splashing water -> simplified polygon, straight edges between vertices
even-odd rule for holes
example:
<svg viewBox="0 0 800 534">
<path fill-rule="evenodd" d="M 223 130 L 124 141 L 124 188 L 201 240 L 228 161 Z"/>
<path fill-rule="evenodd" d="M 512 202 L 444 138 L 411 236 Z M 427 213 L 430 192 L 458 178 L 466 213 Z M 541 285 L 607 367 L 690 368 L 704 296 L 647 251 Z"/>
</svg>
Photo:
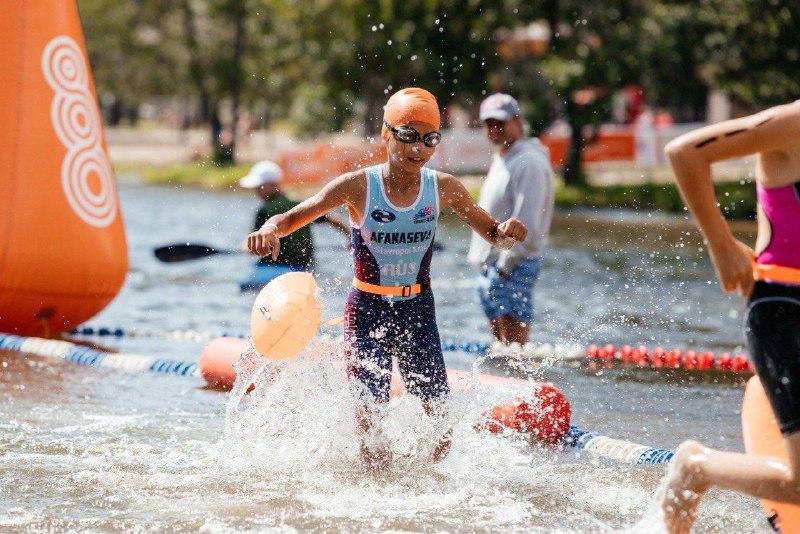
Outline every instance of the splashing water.
<svg viewBox="0 0 800 534">
<path fill-rule="evenodd" d="M 354 531 L 413 530 L 609 531 L 632 524 L 628 532 L 659 532 L 660 517 L 655 489 L 665 468 L 619 465 L 532 443 L 513 432 L 500 436 L 473 430 L 485 409 L 531 390 L 530 382 L 489 389 L 472 380 L 473 388 L 452 394 L 445 419 L 428 418 L 419 400 L 406 394 L 383 405 L 376 432 L 395 456 L 388 470 L 374 475 L 364 467 L 359 452 L 361 433 L 355 419 L 361 401 L 341 370 L 341 347 L 326 341 L 311 347 L 301 358 L 286 362 L 265 362 L 249 350 L 236 363 L 239 379 L 221 415 L 219 394 L 192 389 L 141 398 L 133 408 L 129 399 L 153 378 L 87 374 L 82 370 L 60 367 L 64 389 L 42 389 L 52 400 L 26 408 L 17 396 L 17 408 L 28 416 L 8 419 L 5 436 L 24 435 L 25 439 L 4 439 L 0 465 L 0 527 L 5 529 L 48 530 L 199 530 L 330 529 Z M 741 526 L 740 501 L 710 493 L 703 508 L 699 531 L 723 532 Z M 434 442 L 452 426 L 454 447 L 440 464 L 429 460 Z M 14 359 L 7 373 L 28 376 L 27 385 L 36 383 L 27 366 Z M 60 393 L 70 398 L 86 390 L 87 402 L 64 401 Z M 163 378 L 163 385 L 184 384 Z M 63 410 L 71 410 L 76 415 L 65 419 Z M 165 412 L 164 397 L 172 403 Z"/>
<path fill-rule="evenodd" d="M 391 400 L 378 427 L 396 457 L 388 472 L 373 477 L 360 463 L 356 395 L 337 367 L 338 347 L 332 346 L 283 365 L 280 374 L 262 372 L 251 395 L 239 389 L 226 399 L 194 379 L 122 373 L 0 353 L 0 531 L 363 531 L 394 530 L 600 532 L 627 528 L 634 532 L 659 531 L 658 485 L 665 467 L 620 465 L 568 451 L 533 446 L 520 436 L 479 433 L 471 427 L 485 409 L 525 392 L 525 384 L 496 390 L 478 387 L 453 394 L 445 421 L 426 419 L 417 399 L 407 396 Z M 537 293 L 537 341 L 580 343 L 642 341 L 687 347 L 699 344 L 730 351 L 738 341 L 739 322 L 721 312 L 738 306 L 706 282 L 714 277 L 711 263 L 676 247 L 680 236 L 653 239 L 654 229 L 635 218 L 621 226 L 617 213 L 612 226 L 577 213 L 564 215 L 554 231 Z M 249 316 L 253 298 L 239 296 L 237 279 L 250 268 L 250 258 L 232 254 L 204 264 L 186 264 L 176 275 L 156 263 L 150 251 L 165 241 L 179 241 L 204 226 L 207 238 L 222 244 L 248 227 L 257 202 L 251 197 L 122 185 L 134 272 L 121 295 L 97 321 L 144 329 L 241 330 Z M 613 437 L 673 448 L 682 439 L 702 437 L 726 451 L 740 449 L 739 388 L 724 384 L 670 383 L 654 376 L 645 381 L 619 374 L 544 366 L 539 372 L 513 357 L 479 362 L 482 368 L 554 382 L 571 399 L 577 426 Z M 702 503 L 696 532 L 769 532 L 756 500 L 712 489 Z M 441 333 L 458 341 L 485 340 L 485 321 L 470 290 L 442 284 L 436 294 Z M 464 264 L 470 229 L 448 224 L 445 243 L 450 253 L 434 256 L 434 271 L 466 283 L 472 276 Z M 122 342 L 119 350 L 166 357 L 197 355 L 202 346 L 133 337 Z M 320 279 L 350 280 L 352 266 L 337 247 L 317 248 Z M 455 427 L 450 455 L 437 465 L 428 460 L 432 443 L 449 424 Z M 348 284 L 332 283 L 331 309 L 342 309 Z M 474 364 L 473 354 L 447 353 L 448 364 L 464 369 Z M 334 243 L 338 236 L 323 224 L 313 229 L 319 243 Z M 221 212 L 229 214 L 208 227 L 209 215 Z M 176 313 L 176 301 L 193 314 Z"/>
<path fill-rule="evenodd" d="M 576 477 L 574 457 L 552 447 L 539 446 L 518 435 L 497 436 L 475 431 L 473 426 L 488 407 L 530 390 L 532 383 L 498 388 L 482 388 L 475 378 L 470 390 L 454 393 L 448 403 L 448 415 L 443 419 L 427 417 L 419 400 L 409 394 L 395 398 L 382 407 L 370 406 L 380 413 L 373 437 L 391 449 L 393 460 L 387 470 L 375 474 L 366 469 L 358 452 L 362 435 L 355 419 L 361 400 L 343 373 L 340 348 L 329 342 L 317 344 L 295 360 L 284 362 L 263 361 L 251 350 L 243 354 L 236 363 L 237 383 L 228 400 L 224 436 L 218 445 L 225 453 L 225 468 L 255 483 L 260 491 L 285 491 L 312 517 L 342 525 L 352 521 L 361 528 L 402 529 L 459 528 L 467 516 L 472 529 L 514 529 L 567 527 L 608 531 L 610 525 L 575 503 L 582 495 L 580 487 L 564 487 L 567 479 L 580 486 L 581 475 Z M 431 450 L 440 436 L 453 427 L 453 447 L 448 457 L 440 463 L 431 462 Z M 609 505 L 623 493 L 634 494 L 638 489 L 616 484 Z M 618 468 L 597 463 L 593 468 L 613 474 Z M 592 488 L 593 500 L 599 500 Z"/>
</svg>

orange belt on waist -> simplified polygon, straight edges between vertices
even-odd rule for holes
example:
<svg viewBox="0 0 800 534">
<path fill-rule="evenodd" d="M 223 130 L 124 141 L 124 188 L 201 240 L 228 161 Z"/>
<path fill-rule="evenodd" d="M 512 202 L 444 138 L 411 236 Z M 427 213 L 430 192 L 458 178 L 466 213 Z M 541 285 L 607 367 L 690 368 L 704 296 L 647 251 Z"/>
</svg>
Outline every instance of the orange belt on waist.
<svg viewBox="0 0 800 534">
<path fill-rule="evenodd" d="M 754 276 L 754 280 L 768 282 L 772 282 L 792 284 L 800 284 L 800 269 L 796 268 L 767 264 L 760 264 L 756 263 L 753 270 Z"/>
<path fill-rule="evenodd" d="M 418 294 L 431 287 L 430 282 L 418 284 L 399 286 L 384 286 L 368 283 L 360 280 L 354 277 L 352 286 L 359 290 L 370 293 L 385 296 L 406 297 Z"/>
</svg>

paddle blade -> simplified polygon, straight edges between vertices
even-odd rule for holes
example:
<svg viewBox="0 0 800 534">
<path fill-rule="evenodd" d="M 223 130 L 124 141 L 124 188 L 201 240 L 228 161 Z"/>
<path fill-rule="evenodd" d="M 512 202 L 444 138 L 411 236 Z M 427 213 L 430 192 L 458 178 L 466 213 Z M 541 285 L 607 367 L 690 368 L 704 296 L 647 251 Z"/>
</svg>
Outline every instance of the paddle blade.
<svg viewBox="0 0 800 534">
<path fill-rule="evenodd" d="M 228 253 L 231 251 L 216 249 L 207 245 L 182 243 L 159 247 L 153 251 L 157 259 L 163 262 L 168 263 L 180 262 L 198 259 L 218 254 Z"/>
</svg>

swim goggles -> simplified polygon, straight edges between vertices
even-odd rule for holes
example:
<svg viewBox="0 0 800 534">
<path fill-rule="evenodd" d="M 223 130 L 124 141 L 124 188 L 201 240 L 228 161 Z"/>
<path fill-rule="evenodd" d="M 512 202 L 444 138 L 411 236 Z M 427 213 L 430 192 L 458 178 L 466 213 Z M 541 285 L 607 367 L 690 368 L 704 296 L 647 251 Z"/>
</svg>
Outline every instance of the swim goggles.
<svg viewBox="0 0 800 534">
<path fill-rule="evenodd" d="M 437 146 L 441 141 L 441 133 L 434 131 L 421 136 L 419 132 L 413 128 L 408 126 L 402 126 L 394 127 L 384 120 L 384 123 L 388 129 L 392 132 L 395 138 L 402 143 L 411 144 L 419 142 L 423 142 L 427 147 L 432 148 Z"/>
</svg>

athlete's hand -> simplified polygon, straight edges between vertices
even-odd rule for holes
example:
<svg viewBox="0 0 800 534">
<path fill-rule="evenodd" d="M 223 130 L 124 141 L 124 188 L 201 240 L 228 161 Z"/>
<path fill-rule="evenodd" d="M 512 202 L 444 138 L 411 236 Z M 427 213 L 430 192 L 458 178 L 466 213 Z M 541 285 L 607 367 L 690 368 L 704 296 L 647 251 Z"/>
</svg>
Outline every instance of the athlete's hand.
<svg viewBox="0 0 800 534">
<path fill-rule="evenodd" d="M 741 296 L 746 299 L 751 295 L 754 286 L 753 269 L 753 264 L 755 257 L 754 251 L 750 247 L 739 241 L 735 239 L 722 245 L 709 246 L 709 250 L 712 261 L 724 292 L 729 293 L 737 292 Z"/>
<path fill-rule="evenodd" d="M 276 225 L 272 223 L 265 223 L 260 229 L 249 234 L 247 238 L 247 249 L 260 256 L 266 256 L 271 254 L 273 261 L 277 260 L 280 248 L 280 241 L 276 233 L 277 229 Z"/>
<path fill-rule="evenodd" d="M 511 218 L 497 225 L 495 240 L 495 246 L 502 249 L 510 249 L 517 242 L 525 240 L 528 232 L 526 227 L 521 221 Z"/>
</svg>

